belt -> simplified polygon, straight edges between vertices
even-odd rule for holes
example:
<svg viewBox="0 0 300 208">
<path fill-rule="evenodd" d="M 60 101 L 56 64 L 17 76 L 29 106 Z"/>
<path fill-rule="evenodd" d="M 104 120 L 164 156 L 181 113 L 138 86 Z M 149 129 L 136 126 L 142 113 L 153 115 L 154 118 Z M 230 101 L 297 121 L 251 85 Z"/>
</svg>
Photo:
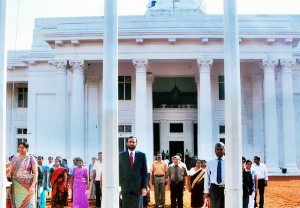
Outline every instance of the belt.
<svg viewBox="0 0 300 208">
<path fill-rule="evenodd" d="M 165 177 L 165 175 L 155 175 L 155 177 Z"/>
<path fill-rule="evenodd" d="M 220 185 L 212 183 L 211 186 L 214 187 L 221 188 L 225 188 L 225 185 Z"/>
</svg>

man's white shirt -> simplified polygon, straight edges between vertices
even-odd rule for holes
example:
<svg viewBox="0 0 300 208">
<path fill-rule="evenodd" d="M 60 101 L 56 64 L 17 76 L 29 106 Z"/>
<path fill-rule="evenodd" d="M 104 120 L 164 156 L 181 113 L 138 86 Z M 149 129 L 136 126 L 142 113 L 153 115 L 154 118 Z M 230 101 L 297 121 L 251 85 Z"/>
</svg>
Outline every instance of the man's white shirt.
<svg viewBox="0 0 300 208">
<path fill-rule="evenodd" d="M 102 167 L 102 163 L 98 160 L 96 161 L 95 162 L 93 166 L 93 170 L 94 170 L 96 171 L 95 178 L 96 181 L 100 181 L 101 179 Z"/>
<path fill-rule="evenodd" d="M 222 185 L 225 185 L 225 156 L 221 157 L 221 174 L 222 182 L 219 184 L 217 182 L 217 173 L 218 161 L 218 157 L 216 157 L 213 159 L 207 162 L 206 173 L 205 171 L 204 180 L 204 193 L 209 193 L 209 189 L 211 184 Z"/>
<path fill-rule="evenodd" d="M 256 172 L 256 174 L 258 179 L 263 179 L 268 180 L 268 176 L 265 164 L 261 163 L 258 166 L 255 162 L 252 166 L 252 167 Z"/>
</svg>

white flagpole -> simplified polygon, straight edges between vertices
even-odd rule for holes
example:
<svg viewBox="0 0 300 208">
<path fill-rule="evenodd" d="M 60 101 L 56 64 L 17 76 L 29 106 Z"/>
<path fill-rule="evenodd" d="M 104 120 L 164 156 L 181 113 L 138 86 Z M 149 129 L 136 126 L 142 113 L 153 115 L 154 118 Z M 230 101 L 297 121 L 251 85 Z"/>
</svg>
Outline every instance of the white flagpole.
<svg viewBox="0 0 300 208">
<path fill-rule="evenodd" d="M 103 196 L 102 207 L 119 208 L 119 162 L 118 139 L 118 27 L 117 4 L 117 0 L 105 0 L 104 19 L 104 43 L 103 75 L 103 96 L 102 119 L 102 139 L 103 157 L 102 190 Z"/>
<path fill-rule="evenodd" d="M 240 60 L 239 51 L 239 35 L 238 24 L 237 5 L 236 0 L 224 0 L 224 63 L 225 85 L 225 123 L 226 129 L 225 133 L 226 139 L 225 151 L 226 155 L 225 170 L 225 207 L 228 208 L 242 207 L 242 153 L 241 106 Z"/>
</svg>

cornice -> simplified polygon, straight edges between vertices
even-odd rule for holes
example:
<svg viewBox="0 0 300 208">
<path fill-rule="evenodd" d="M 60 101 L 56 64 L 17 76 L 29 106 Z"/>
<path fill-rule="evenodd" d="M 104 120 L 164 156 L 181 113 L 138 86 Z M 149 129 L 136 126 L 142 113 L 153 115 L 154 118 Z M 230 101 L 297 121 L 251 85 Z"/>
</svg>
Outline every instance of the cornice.
<svg viewBox="0 0 300 208">
<path fill-rule="evenodd" d="M 201 17 L 192 15 L 188 17 L 181 16 L 173 17 L 164 17 L 164 18 L 155 16 L 151 18 L 146 16 L 122 17 L 119 18 L 119 40 L 154 39 L 164 38 L 169 39 L 170 37 L 176 39 L 184 38 L 197 39 L 209 39 L 213 38 L 223 40 L 223 23 L 222 16 L 218 15 L 201 15 Z M 286 16 L 276 16 L 242 15 L 239 22 L 239 34 L 241 39 L 285 39 L 288 44 L 295 38 L 300 38 L 300 31 L 294 30 L 292 24 L 295 19 L 300 21 L 300 15 L 289 20 Z M 79 45 L 81 41 L 103 41 L 104 36 L 103 34 L 104 20 L 100 17 L 93 18 L 73 18 L 58 19 L 56 28 L 54 22 L 50 22 L 53 24 L 53 29 L 51 33 L 45 34 L 45 41 L 51 45 L 69 43 Z M 43 24 L 46 29 L 47 27 L 47 18 Z"/>
</svg>

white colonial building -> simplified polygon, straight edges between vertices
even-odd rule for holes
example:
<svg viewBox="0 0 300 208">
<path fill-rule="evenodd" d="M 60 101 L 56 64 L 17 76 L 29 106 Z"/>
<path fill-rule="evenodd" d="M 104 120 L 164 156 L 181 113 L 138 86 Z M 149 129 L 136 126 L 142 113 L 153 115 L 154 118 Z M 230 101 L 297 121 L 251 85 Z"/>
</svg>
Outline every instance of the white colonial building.
<svg viewBox="0 0 300 208">
<path fill-rule="evenodd" d="M 30 152 L 36 155 L 51 156 L 60 155 L 69 159 L 79 155 L 88 161 L 102 149 L 102 140 L 118 139 L 120 151 L 124 149 L 124 138 L 134 134 L 138 139 L 138 149 L 147 153 L 148 160 L 152 160 L 154 153 L 159 150 L 173 154 L 188 151 L 190 155 L 203 159 L 208 159 L 214 155 L 213 146 L 216 141 L 226 142 L 225 132 L 224 103 L 226 96 L 224 92 L 224 75 L 223 16 L 206 14 L 201 4 L 194 0 L 176 0 L 172 2 L 162 0 L 150 1 L 148 11 L 142 16 L 119 16 L 119 92 L 119 138 L 102 138 L 102 118 L 103 60 L 103 33 L 104 17 L 50 18 L 36 19 L 31 51 L 11 51 L 8 56 L 7 101 L 7 155 L 15 154 L 19 141 L 27 141 L 30 145 Z M 300 56 L 300 16 L 290 15 L 239 15 L 241 84 L 242 90 L 242 129 L 243 155 L 252 160 L 254 155 L 260 155 L 271 172 L 281 172 L 280 168 L 287 168 L 288 172 L 299 172 L 300 165 L 300 136 L 300 96 L 300 65 L 297 61 Z"/>
</svg>

